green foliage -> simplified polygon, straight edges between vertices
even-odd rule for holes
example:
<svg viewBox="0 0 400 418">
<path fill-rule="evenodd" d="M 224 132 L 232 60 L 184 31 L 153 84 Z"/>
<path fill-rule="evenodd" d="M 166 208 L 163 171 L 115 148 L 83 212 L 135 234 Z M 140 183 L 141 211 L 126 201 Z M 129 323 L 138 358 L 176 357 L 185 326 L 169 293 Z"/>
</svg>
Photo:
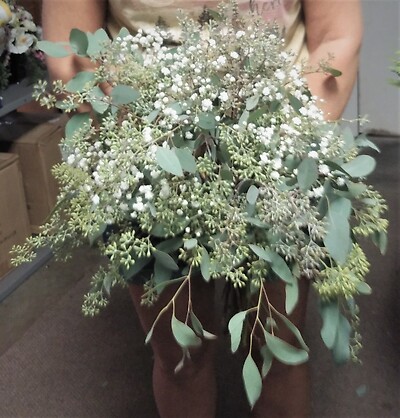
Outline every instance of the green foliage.
<svg viewBox="0 0 400 418">
<path fill-rule="evenodd" d="M 182 19 L 182 43 L 171 49 L 163 46 L 167 34 L 160 29 L 151 34 L 130 35 L 125 29 L 112 41 L 102 29 L 91 35 L 74 29 L 67 47 L 60 44 L 39 44 L 50 53 L 61 56 L 67 51 L 92 58 L 96 65 L 94 70 L 80 73 L 66 84 L 55 81 L 50 92 L 45 82 L 39 84 L 35 94 L 43 105 L 72 111 L 84 104 L 92 106 L 93 112 L 74 114 L 68 123 L 62 146 L 64 162 L 53 169 L 60 186 L 60 194 L 56 208 L 40 234 L 14 249 L 15 263 L 31 260 L 35 249 L 47 244 L 59 255 L 70 254 L 70 248 L 86 243 L 96 246 L 106 258 L 106 266 L 94 275 L 92 287 L 84 302 L 84 314 L 94 315 L 104 306 L 113 285 L 132 281 L 138 276 L 145 279 L 143 305 L 152 305 L 166 286 L 174 286 L 173 295 L 159 313 L 146 338 L 150 342 L 162 316 L 170 315 L 172 333 L 183 357 L 176 367 L 177 374 L 190 359 L 190 349 L 215 336 L 204 329 L 192 306 L 193 281 L 225 280 L 231 292 L 240 292 L 240 312 L 233 312 L 228 324 L 233 354 L 243 346 L 249 350 L 243 369 L 244 385 L 250 405 L 254 405 L 261 391 L 262 379 L 269 371 L 273 359 L 289 365 L 300 364 L 308 359 L 308 348 L 299 330 L 286 316 L 294 310 L 299 298 L 299 280 L 312 280 L 321 304 L 323 323 L 321 336 L 337 363 L 353 357 L 359 346 L 357 309 L 353 298 L 372 292 L 364 280 L 370 265 L 356 240 L 358 236 L 369 236 L 384 251 L 387 226 L 385 200 L 364 181 L 375 167 L 374 158 L 361 154 L 364 147 L 375 148 L 366 137 L 354 138 L 350 131 L 325 121 L 302 76 L 303 68 L 295 66 L 278 33 L 255 16 L 250 20 L 238 16 L 232 20 L 229 8 L 236 3 L 221 6 L 218 20 L 207 19 L 200 25 L 189 19 Z M 267 288 L 278 282 L 285 287 L 285 312 L 279 312 L 271 302 Z M 188 299 L 186 316 L 177 318 L 175 302 L 184 292 Z M 276 336 L 278 327 L 286 327 L 299 345 L 291 345 Z M 323 63 L 317 70 L 339 75 Z M 252 357 L 258 350 L 262 364 L 256 365 Z M 111 87 L 109 96 L 102 91 L 105 82 Z M 201 34 L 205 28 L 208 35 L 204 40 Z"/>
</svg>

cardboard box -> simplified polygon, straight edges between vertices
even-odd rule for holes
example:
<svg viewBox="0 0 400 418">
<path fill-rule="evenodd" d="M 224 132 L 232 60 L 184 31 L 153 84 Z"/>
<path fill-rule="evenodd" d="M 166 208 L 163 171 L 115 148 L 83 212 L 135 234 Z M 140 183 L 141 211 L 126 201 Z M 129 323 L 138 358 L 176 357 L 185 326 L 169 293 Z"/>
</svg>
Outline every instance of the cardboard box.
<svg viewBox="0 0 400 418">
<path fill-rule="evenodd" d="M 39 227 L 43 224 L 55 205 L 58 191 L 58 186 L 51 172 L 52 167 L 61 161 L 61 154 L 59 146 L 60 140 L 64 134 L 64 129 L 66 121 L 66 117 L 60 117 L 51 121 L 37 125 L 18 137 L 19 138 L 11 138 L 7 136 L 0 137 L 0 151 L 14 153 L 19 156 L 28 211 L 32 232 L 39 233 Z M 18 124 L 21 130 L 21 123 Z"/>
<path fill-rule="evenodd" d="M 10 261 L 11 257 L 9 253 L 13 245 L 22 244 L 31 233 L 22 181 L 21 171 L 18 156 L 14 154 L 6 154 L 0 153 L 0 278 L 11 269 Z"/>
</svg>

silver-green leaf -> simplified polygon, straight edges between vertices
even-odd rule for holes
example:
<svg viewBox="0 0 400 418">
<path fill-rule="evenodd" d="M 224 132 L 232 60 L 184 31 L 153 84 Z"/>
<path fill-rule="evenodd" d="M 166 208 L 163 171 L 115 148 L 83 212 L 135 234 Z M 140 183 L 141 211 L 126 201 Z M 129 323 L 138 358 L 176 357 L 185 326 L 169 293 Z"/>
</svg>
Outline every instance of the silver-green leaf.
<svg viewBox="0 0 400 418">
<path fill-rule="evenodd" d="M 288 365 L 296 365 L 301 364 L 307 361 L 309 357 L 307 350 L 297 348 L 289 344 L 280 338 L 269 333 L 265 331 L 265 336 L 267 345 L 269 349 L 276 358 L 281 362 Z"/>
<path fill-rule="evenodd" d="M 231 349 L 232 353 L 235 353 L 239 347 L 241 340 L 242 333 L 243 329 L 244 321 L 246 317 L 247 313 L 247 311 L 243 311 L 236 313 L 230 320 L 228 324 L 228 329 L 230 333 L 231 339 Z"/>
<path fill-rule="evenodd" d="M 171 326 L 173 335 L 176 341 L 182 348 L 197 347 L 201 345 L 201 340 L 191 328 L 186 324 L 177 319 L 173 314 L 171 320 Z"/>
<path fill-rule="evenodd" d="M 156 158 L 157 162 L 163 170 L 177 176 L 183 176 L 183 170 L 180 161 L 174 151 L 168 148 L 158 147 L 156 153 Z"/>
<path fill-rule="evenodd" d="M 242 373 L 245 390 L 251 408 L 253 408 L 256 402 L 259 398 L 261 394 L 262 386 L 262 379 L 259 371 L 255 362 L 251 356 L 251 354 L 249 354 L 246 359 L 243 366 Z"/>
</svg>

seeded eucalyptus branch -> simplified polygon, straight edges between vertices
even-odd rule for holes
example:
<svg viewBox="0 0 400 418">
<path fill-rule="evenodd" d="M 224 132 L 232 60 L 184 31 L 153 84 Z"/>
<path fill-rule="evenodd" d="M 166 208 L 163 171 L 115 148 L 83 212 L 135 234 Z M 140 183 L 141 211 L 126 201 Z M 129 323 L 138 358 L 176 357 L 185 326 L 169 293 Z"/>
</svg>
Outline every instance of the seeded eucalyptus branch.
<svg viewBox="0 0 400 418">
<path fill-rule="evenodd" d="M 385 248 L 387 221 L 382 217 L 387 207 L 379 193 L 363 182 L 375 167 L 375 159 L 361 153 L 365 147 L 376 148 L 366 137 L 354 138 L 350 130 L 325 121 L 316 99 L 310 93 L 303 75 L 308 69 L 293 65 L 293 59 L 278 31 L 255 16 L 240 16 L 229 12 L 236 3 L 231 2 L 211 12 L 200 23 L 182 17 L 182 44 L 173 47 L 166 45 L 168 33 L 161 27 L 150 33 L 129 34 L 124 28 L 115 40 L 110 40 L 102 29 L 90 34 L 73 29 L 69 45 L 44 42 L 38 44 L 48 55 L 63 56 L 72 53 L 91 58 L 95 70 L 79 73 L 66 84 L 56 81 L 50 89 L 45 81 L 37 85 L 36 96 L 44 106 L 54 106 L 67 112 L 78 110 L 82 104 L 90 104 L 92 113 L 75 113 L 68 122 L 62 146 L 64 162 L 54 168 L 54 174 L 62 186 L 56 208 L 40 234 L 14 250 L 16 264 L 30 260 L 37 248 L 49 244 L 59 255 L 70 254 L 71 247 L 87 243 L 96 246 L 109 262 L 93 276 L 92 289 L 85 297 L 83 308 L 85 314 L 94 315 L 105 305 L 112 286 L 145 277 L 143 305 L 153 304 L 165 286 L 174 284 L 177 292 L 160 312 L 146 340 L 150 340 L 160 317 L 170 314 L 172 332 L 182 351 L 182 360 L 177 366 L 177 373 L 190 357 L 190 348 L 214 336 L 204 329 L 191 304 L 193 280 L 223 280 L 243 293 L 242 308 L 231 317 L 228 324 L 233 353 L 243 344 L 248 354 L 242 370 L 249 405 L 254 405 L 260 394 L 262 381 L 274 360 L 293 365 L 308 360 L 308 348 L 297 328 L 288 318 L 298 302 L 299 280 L 311 280 L 319 298 L 323 323 L 321 337 L 337 362 L 347 361 L 359 348 L 356 296 L 372 292 L 365 280 L 370 265 L 356 238 L 371 237 L 383 252 Z M 282 281 L 286 291 L 285 312 L 280 312 L 271 304 L 266 287 L 268 281 Z M 188 290 L 187 316 L 183 322 L 175 317 L 175 300 L 184 288 Z M 277 322 L 292 332 L 299 344 L 299 348 L 291 346 L 276 335 Z M 252 356 L 257 346 L 264 362 L 259 369 Z M 317 70 L 339 75 L 324 62 Z M 111 92 L 107 95 L 102 91 L 106 84 Z"/>
</svg>

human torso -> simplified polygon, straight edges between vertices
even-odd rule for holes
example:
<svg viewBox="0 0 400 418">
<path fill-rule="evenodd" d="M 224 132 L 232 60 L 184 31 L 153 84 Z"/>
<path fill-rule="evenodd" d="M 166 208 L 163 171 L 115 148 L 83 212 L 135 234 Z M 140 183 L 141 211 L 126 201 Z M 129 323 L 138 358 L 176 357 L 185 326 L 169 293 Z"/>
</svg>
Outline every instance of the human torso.
<svg viewBox="0 0 400 418">
<path fill-rule="evenodd" d="M 201 15 L 205 8 L 210 9 L 216 9 L 220 1 L 209 0 L 109 0 L 109 9 L 107 26 L 112 36 L 116 35 L 121 27 L 125 27 L 133 33 L 140 29 L 151 30 L 160 20 L 167 25 L 174 39 L 179 41 L 178 16 L 177 10 L 181 10 L 194 19 L 198 19 Z M 298 59 L 306 58 L 305 35 L 301 12 L 301 0 L 237 0 L 238 6 L 243 12 L 252 10 L 262 16 L 268 21 L 275 22 L 285 30 L 285 35 L 289 49 L 293 50 Z"/>
</svg>

